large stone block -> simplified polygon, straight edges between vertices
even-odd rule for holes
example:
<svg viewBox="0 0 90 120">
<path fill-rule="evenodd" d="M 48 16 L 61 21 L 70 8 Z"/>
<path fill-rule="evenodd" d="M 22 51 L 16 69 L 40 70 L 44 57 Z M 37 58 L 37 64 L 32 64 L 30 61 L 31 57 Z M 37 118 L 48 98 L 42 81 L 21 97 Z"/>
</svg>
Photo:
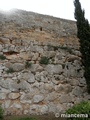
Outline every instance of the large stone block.
<svg viewBox="0 0 90 120">
<path fill-rule="evenodd" d="M 67 95 L 61 95 L 59 99 L 60 99 L 60 103 L 67 103 L 72 102 L 72 97 L 71 96 L 66 94 Z"/>
<path fill-rule="evenodd" d="M 62 73 L 62 66 L 60 65 L 52 65 L 50 64 L 46 66 L 45 70 L 50 74 L 58 74 Z"/>
<path fill-rule="evenodd" d="M 7 80 L 2 80 L 1 79 L 0 84 L 2 87 L 11 91 L 18 91 L 19 87 L 17 83 L 9 78 L 5 79 Z"/>
<path fill-rule="evenodd" d="M 18 72 L 24 69 L 24 64 L 20 63 L 15 63 L 10 67 L 13 68 L 14 71 Z"/>
<path fill-rule="evenodd" d="M 78 96 L 82 96 L 83 94 L 83 89 L 81 87 L 77 86 L 73 89 L 72 93 L 73 95 Z"/>
<path fill-rule="evenodd" d="M 20 81 L 24 81 L 22 80 L 29 82 L 30 83 L 34 83 L 35 82 L 35 78 L 33 74 L 30 72 L 26 72 L 20 75 L 18 76 L 20 77 L 18 77 Z"/>
<path fill-rule="evenodd" d="M 38 64 L 32 64 L 32 67 L 30 69 L 31 72 L 39 72 L 43 71 L 43 67 Z"/>
</svg>

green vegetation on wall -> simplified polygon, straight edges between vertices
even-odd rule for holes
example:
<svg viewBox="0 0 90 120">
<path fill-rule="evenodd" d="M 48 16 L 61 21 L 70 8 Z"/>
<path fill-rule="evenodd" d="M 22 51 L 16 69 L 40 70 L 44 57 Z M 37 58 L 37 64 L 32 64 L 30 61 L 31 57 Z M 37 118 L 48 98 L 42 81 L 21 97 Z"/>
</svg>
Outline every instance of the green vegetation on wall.
<svg viewBox="0 0 90 120">
<path fill-rule="evenodd" d="M 12 68 L 8 68 L 8 70 L 6 72 L 7 74 L 15 72 L 14 71 L 14 69 Z"/>
<path fill-rule="evenodd" d="M 49 64 L 49 58 L 45 56 L 43 56 L 42 58 L 41 56 L 40 63 L 41 64 L 45 64 L 45 65 Z"/>
<path fill-rule="evenodd" d="M 5 60 L 7 58 L 5 56 L 1 54 L 0 57 L 1 60 Z"/>
</svg>

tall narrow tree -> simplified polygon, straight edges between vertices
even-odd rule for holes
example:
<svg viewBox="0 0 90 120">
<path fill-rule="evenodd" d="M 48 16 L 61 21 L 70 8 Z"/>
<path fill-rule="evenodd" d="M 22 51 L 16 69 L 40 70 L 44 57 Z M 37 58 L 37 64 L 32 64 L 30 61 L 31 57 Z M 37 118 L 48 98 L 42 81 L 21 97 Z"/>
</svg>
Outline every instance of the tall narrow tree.
<svg viewBox="0 0 90 120">
<path fill-rule="evenodd" d="M 77 37 L 79 38 L 80 46 L 80 51 L 82 55 L 82 63 L 84 67 L 84 72 L 85 70 L 84 75 L 84 76 L 86 80 L 88 93 L 90 93 L 90 26 L 88 21 L 89 20 L 85 19 L 84 15 L 85 17 L 85 12 L 86 11 L 82 10 L 81 5 L 79 1 L 80 0 L 75 0 L 74 3 L 75 9 L 75 13 L 74 14 L 75 18 L 77 21 L 76 20 L 77 30 Z"/>
</svg>

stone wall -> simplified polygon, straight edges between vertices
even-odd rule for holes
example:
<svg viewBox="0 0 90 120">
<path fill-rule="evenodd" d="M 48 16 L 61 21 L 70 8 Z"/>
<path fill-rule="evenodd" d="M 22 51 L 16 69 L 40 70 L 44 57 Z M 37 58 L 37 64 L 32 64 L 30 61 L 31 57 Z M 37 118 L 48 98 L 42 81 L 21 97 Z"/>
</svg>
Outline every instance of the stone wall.
<svg viewBox="0 0 90 120">
<path fill-rule="evenodd" d="M 7 58 L 4 60 L 0 60 L 0 103 L 2 103 L 2 106 L 5 110 L 5 114 L 42 114 L 46 113 L 51 112 L 55 113 L 58 112 L 62 113 L 63 112 L 70 107 L 79 102 L 83 100 L 87 100 L 90 99 L 90 97 L 87 93 L 85 80 L 83 76 L 83 71 L 81 63 L 80 52 L 76 49 L 60 46 L 53 46 L 55 45 L 49 43 L 46 44 L 35 41 L 31 41 L 27 43 L 29 44 L 22 45 L 16 46 L 13 44 L 4 44 L 0 45 L 0 54 L 1 54 Z M 40 58 L 44 56 L 49 57 L 49 61 L 48 65 L 40 64 Z M 26 64 L 29 63 L 31 64 Z M 24 44 L 24 40 L 23 43 Z"/>
<path fill-rule="evenodd" d="M 74 31 L 75 22 L 59 19 L 47 16 L 37 15 L 38 14 L 33 15 L 27 12 L 28 20 L 31 15 L 30 23 L 23 20 L 27 20 L 25 17 L 26 13 L 22 12 L 24 17 L 19 16 L 18 21 L 17 17 L 13 17 L 18 13 L 20 16 L 20 11 L 16 12 L 10 19 L 10 15 L 2 15 L 3 22 L 1 19 L 0 25 L 4 25 L 1 27 L 0 38 L 0 102 L 5 110 L 5 114 L 9 115 L 34 114 L 57 113 L 57 112 L 62 113 L 67 109 L 71 107 L 75 104 L 83 100 L 90 100 L 90 96 L 87 92 L 85 78 L 84 80 L 83 73 L 84 73 L 82 64 L 81 63 L 81 55 L 78 48 L 79 48 L 78 40 L 76 36 L 76 30 Z M 40 63 L 42 57 L 48 58 L 48 64 L 46 65 Z M 35 25 L 34 27 L 30 27 L 32 24 L 33 21 Z M 21 19 L 21 23 L 16 26 L 17 21 L 20 22 Z M 57 24 L 53 27 L 53 21 Z M 39 22 L 41 18 L 44 22 Z M 39 16 L 37 20 L 35 16 Z M 54 28 L 54 32 L 52 32 L 53 30 Z M 13 23 L 12 21 L 13 18 Z"/>
<path fill-rule="evenodd" d="M 15 40 L 17 40 L 17 44 L 21 43 L 19 42 L 23 40 L 27 41 L 34 40 L 35 40 L 43 42 L 53 42 L 57 44 L 59 43 L 59 44 L 71 46 L 76 47 L 78 46 L 78 40 L 76 36 L 77 31 L 75 21 L 73 21 L 57 18 L 50 16 L 42 15 L 31 12 L 29 12 L 18 10 L 14 10 L 16 11 L 12 11 L 12 13 L 10 13 L 6 14 L 1 12 L 0 15 L 0 36 L 2 39 L 2 37 L 10 39 L 11 42 Z M 1 40 L 0 41 L 1 43 Z"/>
</svg>

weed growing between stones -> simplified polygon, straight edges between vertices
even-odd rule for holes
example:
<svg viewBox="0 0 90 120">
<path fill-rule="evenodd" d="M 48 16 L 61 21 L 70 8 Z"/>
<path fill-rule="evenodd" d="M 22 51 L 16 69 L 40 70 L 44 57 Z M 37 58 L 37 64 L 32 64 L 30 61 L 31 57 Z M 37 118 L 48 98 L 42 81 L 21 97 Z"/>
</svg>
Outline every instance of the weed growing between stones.
<svg viewBox="0 0 90 120">
<path fill-rule="evenodd" d="M 25 65 L 26 70 L 27 68 L 31 68 L 32 64 L 32 63 L 27 61 L 26 60 Z"/>
<path fill-rule="evenodd" d="M 65 50 L 66 51 L 70 53 L 71 55 L 73 53 L 72 48 L 70 48 L 66 46 L 58 46 L 48 45 L 48 50 L 50 51 L 54 50 L 55 51 L 59 49 Z"/>
<path fill-rule="evenodd" d="M 7 58 L 5 56 L 1 54 L 0 57 L 1 60 L 5 60 Z"/>
<path fill-rule="evenodd" d="M 15 72 L 14 71 L 14 69 L 13 68 L 9 68 L 6 72 L 7 74 Z"/>
<path fill-rule="evenodd" d="M 45 56 L 41 57 L 41 58 L 39 62 L 41 64 L 45 64 L 45 65 L 49 64 L 49 58 Z"/>
</svg>

